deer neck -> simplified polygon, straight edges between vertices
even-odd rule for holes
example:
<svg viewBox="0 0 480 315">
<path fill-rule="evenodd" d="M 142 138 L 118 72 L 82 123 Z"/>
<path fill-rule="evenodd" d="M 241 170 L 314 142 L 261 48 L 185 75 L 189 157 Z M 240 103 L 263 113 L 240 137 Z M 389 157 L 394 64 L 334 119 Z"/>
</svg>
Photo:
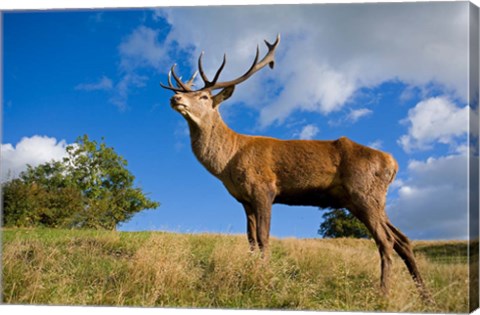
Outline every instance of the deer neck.
<svg viewBox="0 0 480 315">
<path fill-rule="evenodd" d="M 200 125 L 189 121 L 190 134 L 192 149 L 196 157 L 207 170 L 217 177 L 220 176 L 229 162 L 239 149 L 240 135 L 232 130 L 226 125 L 218 112 L 214 112 L 213 114 L 203 118 Z"/>
</svg>

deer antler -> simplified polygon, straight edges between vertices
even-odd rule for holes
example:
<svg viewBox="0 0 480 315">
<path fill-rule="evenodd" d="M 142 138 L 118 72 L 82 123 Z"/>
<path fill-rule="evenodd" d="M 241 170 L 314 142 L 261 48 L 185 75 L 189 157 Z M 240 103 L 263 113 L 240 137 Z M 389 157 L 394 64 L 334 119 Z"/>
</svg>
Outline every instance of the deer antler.
<svg viewBox="0 0 480 315">
<path fill-rule="evenodd" d="M 204 52 L 201 53 L 198 62 L 198 69 L 188 82 L 184 83 L 176 74 L 174 70 L 176 65 L 174 64 L 168 74 L 168 80 L 169 86 L 160 84 L 162 87 L 173 91 L 176 93 L 181 92 L 183 93 L 188 92 L 192 92 L 193 80 L 199 71 L 201 77 L 204 82 L 204 87 L 197 91 L 209 89 L 212 90 L 225 88 L 231 86 L 233 86 L 245 81 L 255 73 L 267 65 L 273 69 L 275 60 L 274 59 L 275 50 L 280 42 L 280 34 L 278 34 L 274 43 L 272 44 L 265 40 L 265 42 L 268 48 L 268 52 L 260 62 L 258 62 L 259 56 L 259 48 L 257 44 L 256 54 L 253 62 L 248 71 L 236 79 L 224 82 L 217 82 L 222 71 L 226 63 L 226 55 L 224 54 L 223 60 L 212 81 L 210 81 L 203 70 L 202 59 Z M 171 78 L 172 74 L 176 82 L 176 88 L 172 83 Z"/>
<path fill-rule="evenodd" d="M 192 92 L 193 81 L 198 73 L 198 71 L 195 72 L 190 79 L 190 80 L 185 83 L 183 83 L 179 77 L 176 74 L 174 70 L 176 66 L 176 64 L 174 64 L 171 68 L 168 74 L 168 82 L 169 86 L 167 86 L 161 83 L 160 84 L 162 87 L 173 91 L 176 93 L 181 92 Z M 172 74 L 176 82 L 177 87 L 175 87 L 172 83 L 172 82 L 171 78 Z"/>
<path fill-rule="evenodd" d="M 265 40 L 265 42 L 268 48 L 268 51 L 264 58 L 258 63 L 259 53 L 259 48 L 257 44 L 256 55 L 252 64 L 248 71 L 244 74 L 238 78 L 230 81 L 222 82 L 217 83 L 218 78 L 225 65 L 226 61 L 226 57 L 224 54 L 224 59 L 213 80 L 209 81 L 204 73 L 201 60 L 203 53 L 200 55 L 198 65 L 200 73 L 205 85 L 201 90 L 208 89 L 220 89 L 231 86 L 236 85 L 246 80 L 255 73 L 267 65 L 273 69 L 275 60 L 274 59 L 275 50 L 280 42 L 280 35 L 278 34 L 275 42 L 272 44 Z"/>
</svg>

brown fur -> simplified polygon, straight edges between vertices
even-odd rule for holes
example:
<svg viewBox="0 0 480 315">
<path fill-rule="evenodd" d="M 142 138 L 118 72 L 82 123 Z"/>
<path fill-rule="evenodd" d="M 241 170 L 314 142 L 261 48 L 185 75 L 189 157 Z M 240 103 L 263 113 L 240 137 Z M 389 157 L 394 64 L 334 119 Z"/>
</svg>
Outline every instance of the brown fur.
<svg viewBox="0 0 480 315">
<path fill-rule="evenodd" d="M 392 255 L 394 250 L 400 255 L 424 297 L 430 299 L 429 294 L 420 275 L 413 253 L 411 244 L 407 237 L 391 224 L 385 212 L 386 195 L 389 184 L 393 181 L 398 169 L 397 163 L 391 155 L 356 143 L 345 137 L 332 141 L 298 140 L 280 140 L 272 138 L 242 135 L 235 132 L 226 126 L 218 111 L 218 105 L 233 93 L 233 87 L 225 89 L 213 97 L 209 90 L 176 94 L 171 100 L 171 105 L 185 117 L 189 125 L 193 152 L 210 173 L 220 179 L 231 195 L 243 205 L 247 218 L 247 234 L 252 251 L 257 245 L 262 252 L 268 254 L 271 213 L 272 203 L 349 209 L 369 229 L 378 247 L 381 258 L 381 287 L 384 292 L 388 291 L 392 260 Z"/>
</svg>

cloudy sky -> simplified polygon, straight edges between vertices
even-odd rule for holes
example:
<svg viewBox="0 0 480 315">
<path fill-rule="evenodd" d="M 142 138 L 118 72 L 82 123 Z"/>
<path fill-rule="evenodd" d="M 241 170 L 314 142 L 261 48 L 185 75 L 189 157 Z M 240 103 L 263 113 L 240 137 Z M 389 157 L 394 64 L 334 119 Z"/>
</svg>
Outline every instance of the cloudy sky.
<svg viewBox="0 0 480 315">
<path fill-rule="evenodd" d="M 120 154 L 126 158 L 139 186 L 162 205 L 157 210 L 141 212 L 129 222 L 121 225 L 120 230 L 165 230 L 183 232 L 243 233 L 246 225 L 242 207 L 226 192 L 221 183 L 201 167 L 190 150 L 187 125 L 181 116 L 168 106 L 171 92 L 159 88 L 173 62 L 183 77 L 189 77 L 194 72 L 199 54 L 204 51 L 204 66 L 211 77 L 226 52 L 228 59 L 222 78 L 228 80 L 243 73 L 252 62 L 257 44 L 265 53 L 264 38 L 272 42 L 280 32 L 282 40 L 277 52 L 275 68 L 263 70 L 236 88 L 234 96 L 220 108 L 222 115 L 231 128 L 241 133 L 272 136 L 284 139 L 335 139 L 344 135 L 357 142 L 392 153 L 399 162 L 400 170 L 389 192 L 387 211 L 393 222 L 413 239 L 461 239 L 467 236 L 468 117 L 478 118 L 478 111 L 468 108 L 468 2 L 440 3 L 338 4 L 162 8 L 126 10 L 85 10 L 38 12 L 11 12 L 3 14 L 4 32 L 3 52 L 4 56 L 3 134 L 1 149 L 2 180 L 16 176 L 29 164 L 34 165 L 64 156 L 66 146 L 84 133 L 99 141 L 101 137 Z M 316 237 L 322 214 L 317 208 L 274 205 L 271 231 L 274 236 Z"/>
</svg>

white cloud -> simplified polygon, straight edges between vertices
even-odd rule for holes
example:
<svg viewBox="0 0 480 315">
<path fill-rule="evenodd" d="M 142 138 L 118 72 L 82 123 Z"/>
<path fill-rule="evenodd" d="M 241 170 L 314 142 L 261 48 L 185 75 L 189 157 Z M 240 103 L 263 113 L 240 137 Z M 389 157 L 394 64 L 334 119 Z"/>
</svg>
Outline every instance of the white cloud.
<svg viewBox="0 0 480 315">
<path fill-rule="evenodd" d="M 60 160 L 66 156 L 66 150 L 67 144 L 65 140 L 58 141 L 54 138 L 35 135 L 31 137 L 23 137 L 15 146 L 9 143 L 5 144 L 1 144 L 1 175 L 0 177 L 2 182 L 11 178 L 17 177 L 22 171 L 26 170 L 27 163 L 33 167 L 52 160 Z"/>
<path fill-rule="evenodd" d="M 453 155 L 437 157 L 431 157 L 421 161 L 417 160 L 409 161 L 407 169 L 408 179 L 395 181 L 393 189 L 398 189 L 398 197 L 389 205 L 388 210 L 393 222 L 406 232 L 410 237 L 418 239 L 466 239 L 468 235 L 468 158 L 476 158 L 469 154 L 465 136 L 467 132 L 469 107 L 458 107 L 446 97 L 435 97 L 420 102 L 413 108 L 409 110 L 408 115 L 402 122 L 409 125 L 408 134 L 402 136 L 398 141 L 406 152 L 416 149 L 427 149 L 438 143 L 448 144 Z"/>
<path fill-rule="evenodd" d="M 120 58 L 119 70 L 121 74 L 121 78 L 114 86 L 113 96 L 109 100 L 121 110 L 125 110 L 128 106 L 128 96 L 133 88 L 140 88 L 145 86 L 148 77 L 140 72 L 147 69 L 152 69 L 159 71 L 164 68 L 169 64 L 170 60 L 168 56 L 167 46 L 163 45 L 159 40 L 159 31 L 145 26 L 139 26 L 123 39 L 118 47 Z M 155 10 L 153 14 L 154 19 L 161 18 L 161 11 Z"/>
<path fill-rule="evenodd" d="M 468 114 L 469 110 L 468 106 L 463 107 L 458 107 L 446 97 L 434 97 L 420 102 L 413 108 L 409 110 L 408 115 L 402 122 L 409 125 L 408 134 L 401 136 L 398 142 L 405 151 L 409 152 L 415 149 L 428 149 L 432 147 L 433 143 L 439 142 L 445 144 L 456 145 L 456 140 L 467 133 L 468 129 Z"/>
<path fill-rule="evenodd" d="M 75 89 L 78 90 L 92 91 L 99 90 L 108 90 L 112 89 L 113 85 L 113 84 L 112 80 L 105 76 L 102 76 L 102 77 L 98 82 L 94 83 L 82 83 L 76 86 Z"/>
<path fill-rule="evenodd" d="M 359 109 L 351 110 L 347 116 L 347 118 L 346 119 L 354 123 L 358 121 L 361 118 L 372 114 L 373 112 L 372 110 L 365 108 L 361 108 Z"/>
<path fill-rule="evenodd" d="M 145 86 L 146 82 L 148 78 L 145 76 L 136 74 L 135 72 L 131 72 L 124 75 L 120 81 L 115 85 L 115 91 L 114 95 L 110 98 L 110 102 L 114 104 L 121 110 L 125 110 L 127 107 L 128 96 L 132 88 L 139 88 Z"/>
<path fill-rule="evenodd" d="M 308 140 L 310 140 L 314 138 L 318 133 L 319 132 L 319 128 L 314 125 L 310 124 L 305 126 L 304 126 L 301 131 L 298 135 L 299 139 Z"/>
<path fill-rule="evenodd" d="M 163 59 L 168 56 L 165 46 L 159 42 L 159 31 L 145 26 L 139 26 L 120 43 L 119 48 L 119 52 L 121 57 L 120 66 L 124 71 L 129 72 L 140 67 L 152 67 L 157 69 L 164 64 Z"/>
<path fill-rule="evenodd" d="M 477 97 L 470 100 L 470 112 L 469 110 L 470 115 L 469 128 L 469 132 L 472 138 L 473 137 L 478 138 L 479 136 L 479 122 L 480 124 L 479 110 L 478 103 L 479 105 L 479 100 L 478 95 Z"/>
<path fill-rule="evenodd" d="M 383 141 L 378 139 L 374 141 L 369 143 L 368 146 L 373 148 L 376 149 L 381 149 L 383 145 Z"/>
<path fill-rule="evenodd" d="M 405 232 L 408 236 L 417 239 L 467 239 L 468 215 L 468 182 L 467 155 L 451 155 L 438 158 L 429 158 L 424 161 L 410 161 L 408 168 L 409 179 L 405 180 L 397 180 L 395 186 L 398 190 L 398 196 L 388 207 L 388 212 L 392 222 Z"/>
<path fill-rule="evenodd" d="M 88 91 L 99 90 L 107 90 L 111 92 L 110 102 L 117 106 L 122 111 L 128 108 L 128 97 L 133 89 L 144 87 L 148 78 L 142 71 L 153 69 L 157 71 L 162 70 L 168 66 L 170 62 L 168 55 L 167 46 L 159 41 L 159 35 L 160 31 L 142 25 L 133 30 L 131 33 L 124 37 L 118 48 L 120 59 L 118 69 L 120 74 L 120 78 L 116 83 L 104 75 L 97 83 L 83 83 L 76 86 L 75 89 Z M 158 10 L 154 10 L 153 16 L 154 20 L 158 20 L 162 15 L 162 11 Z"/>
<path fill-rule="evenodd" d="M 397 177 L 396 177 L 394 181 L 393 181 L 389 187 L 389 189 L 393 190 L 398 189 L 404 185 L 404 181 L 401 179 Z"/>
<path fill-rule="evenodd" d="M 264 105 L 260 112 L 260 126 L 265 127 L 275 122 L 283 122 L 290 114 L 296 110 L 301 110 L 321 113 L 326 114 L 340 109 L 351 96 L 355 90 L 355 84 L 345 75 L 325 65 L 316 65 L 315 61 L 307 58 L 303 58 L 296 61 L 296 66 L 300 69 L 308 69 L 308 73 L 295 73 L 293 69 L 277 70 L 280 74 L 276 79 L 278 85 L 284 87 L 279 96 L 272 101 L 264 98 L 267 96 L 259 95 L 258 99 L 263 100 Z M 255 98 L 248 97 L 249 92 L 238 98 L 244 102 L 248 105 L 257 106 Z M 292 71 L 290 76 L 284 72 Z M 262 91 L 256 91 L 257 95 L 262 93 Z M 267 77 L 272 74 L 267 74 Z"/>
<path fill-rule="evenodd" d="M 153 9 L 152 19 L 155 21 L 159 21 L 161 19 L 166 19 L 168 17 L 164 10 L 157 8 L 158 9 Z"/>
<path fill-rule="evenodd" d="M 281 122 L 294 111 L 302 110 L 327 114 L 343 108 L 359 89 L 373 87 L 390 80 L 399 80 L 411 87 L 426 87 L 433 83 L 440 85 L 449 93 L 462 100 L 466 100 L 468 61 L 468 5 L 464 3 L 391 3 L 387 4 L 362 4 L 300 5 L 231 7 L 189 7 L 164 10 L 162 15 L 173 26 L 165 42 L 167 46 L 174 44 L 180 49 L 191 54 L 190 64 L 192 69 L 196 68 L 196 60 L 201 51 L 205 50 L 204 62 L 207 71 L 211 76 L 220 63 L 223 53 L 227 52 L 228 62 L 221 79 L 228 80 L 241 74 L 247 69 L 253 57 L 256 45 L 266 39 L 272 41 L 277 33 L 282 33 L 282 42 L 278 48 L 276 69 L 265 69 L 238 87 L 231 101 L 238 101 L 260 110 L 260 125 L 264 127 L 276 122 Z M 184 69 L 184 77 L 191 75 Z"/>
</svg>

